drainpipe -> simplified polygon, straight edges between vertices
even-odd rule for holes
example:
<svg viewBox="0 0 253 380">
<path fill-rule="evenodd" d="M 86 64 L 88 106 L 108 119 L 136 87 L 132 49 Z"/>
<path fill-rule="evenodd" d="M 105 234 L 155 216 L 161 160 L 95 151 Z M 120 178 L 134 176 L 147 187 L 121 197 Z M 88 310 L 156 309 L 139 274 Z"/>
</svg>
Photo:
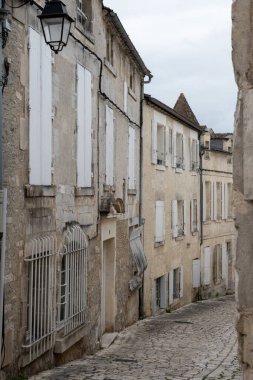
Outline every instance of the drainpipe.
<svg viewBox="0 0 253 380">
<path fill-rule="evenodd" d="M 142 194 L 143 188 L 142 184 L 143 162 L 143 112 L 144 90 L 144 84 L 146 84 L 150 83 L 153 76 L 150 74 L 148 79 L 147 81 L 143 80 L 141 80 L 140 85 L 140 155 L 139 162 L 140 160 L 139 167 L 139 182 L 140 180 L 139 189 L 140 187 L 139 194 L 139 225 L 141 226 L 143 225 L 142 210 L 142 205 L 143 207 L 142 201 L 143 197 Z M 141 320 L 144 316 L 144 274 L 143 272 L 142 281 L 142 285 L 140 289 L 139 290 L 139 317 Z"/>
<path fill-rule="evenodd" d="M 3 21 L 6 16 L 8 12 L 3 8 L 4 2 L 0 0 L 0 241 L 1 239 L 0 248 L 0 371 L 2 364 L 2 358 L 3 336 L 4 304 L 4 284 L 5 262 L 5 248 L 6 226 L 6 217 L 7 195 L 7 189 L 3 189 L 3 112 L 2 97 L 3 99 L 2 90 L 3 83 L 2 70 L 2 64 L 3 60 L 2 53 L 2 46 L 3 42 L 2 35 L 3 25 Z"/>
<path fill-rule="evenodd" d="M 201 247 L 203 243 L 203 156 L 205 152 L 204 146 L 200 145 L 199 153 L 200 163 L 200 202 L 200 243 Z"/>
</svg>

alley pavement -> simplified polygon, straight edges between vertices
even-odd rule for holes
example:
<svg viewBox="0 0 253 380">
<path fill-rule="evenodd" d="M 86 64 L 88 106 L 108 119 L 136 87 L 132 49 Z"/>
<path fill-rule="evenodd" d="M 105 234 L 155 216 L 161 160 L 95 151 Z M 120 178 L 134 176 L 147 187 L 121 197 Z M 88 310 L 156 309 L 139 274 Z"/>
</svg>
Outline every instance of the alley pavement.
<svg viewBox="0 0 253 380">
<path fill-rule="evenodd" d="M 235 329 L 236 311 L 234 299 L 231 295 L 217 299 L 199 302 L 184 307 L 172 313 L 167 313 L 140 321 L 120 333 L 115 341 L 109 348 L 99 351 L 95 355 L 87 356 L 83 358 L 31 377 L 30 380 L 62 380 L 66 379 L 73 380 L 166 380 L 193 379 L 200 380 L 209 379 L 238 380 L 243 378 L 237 356 L 237 338 Z"/>
</svg>

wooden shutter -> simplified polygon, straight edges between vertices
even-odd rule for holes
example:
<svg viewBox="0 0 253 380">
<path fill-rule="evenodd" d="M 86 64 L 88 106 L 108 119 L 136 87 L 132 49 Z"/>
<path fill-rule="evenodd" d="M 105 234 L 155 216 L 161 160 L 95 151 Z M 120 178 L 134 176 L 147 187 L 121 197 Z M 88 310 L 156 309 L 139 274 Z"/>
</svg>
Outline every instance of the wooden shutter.
<svg viewBox="0 0 253 380">
<path fill-rule="evenodd" d="M 124 103 L 124 112 L 127 113 L 128 107 L 128 86 L 126 81 L 124 81 L 124 101 L 123 99 Z"/>
<path fill-rule="evenodd" d="M 177 200 L 173 200 L 172 203 L 172 235 L 173 237 L 177 237 L 178 235 L 178 204 Z"/>
<path fill-rule="evenodd" d="M 195 169 L 199 169 L 199 140 L 197 140 L 196 145 L 196 156 L 197 168 Z"/>
<path fill-rule="evenodd" d="M 157 124 L 153 119 L 152 121 L 152 126 L 151 124 L 152 132 L 152 157 L 151 161 L 153 164 L 157 164 Z"/>
<path fill-rule="evenodd" d="M 173 133 L 173 154 L 172 167 L 175 167 L 176 169 L 177 159 L 177 134 L 175 130 Z"/>
<path fill-rule="evenodd" d="M 207 182 L 203 181 L 202 190 L 203 188 L 203 196 L 202 205 L 203 207 L 202 206 L 203 212 L 203 221 L 206 221 L 206 183 Z"/>
<path fill-rule="evenodd" d="M 129 179 L 128 188 L 131 189 L 135 189 L 135 130 L 133 127 L 129 127 Z"/>
<path fill-rule="evenodd" d="M 114 134 L 113 115 L 113 111 L 110 107 L 106 105 L 106 184 L 111 186 L 113 185 L 114 165 Z"/>
<path fill-rule="evenodd" d="M 169 166 L 170 162 L 170 154 L 169 150 L 170 144 L 170 131 L 168 126 L 166 126 L 165 129 L 165 165 L 168 166 Z"/>
<path fill-rule="evenodd" d="M 195 288 L 201 287 L 200 286 L 200 259 L 196 259 L 192 261 L 192 287 Z"/>
<path fill-rule="evenodd" d="M 224 279 L 227 287 L 228 281 L 228 262 L 227 251 L 227 247 L 226 243 L 223 243 L 222 246 L 222 279 Z"/>
<path fill-rule="evenodd" d="M 203 284 L 205 285 L 209 285 L 210 283 L 210 277 L 211 261 L 210 263 L 211 257 L 211 251 L 210 247 L 205 247 L 204 250 L 204 273 Z"/>
<path fill-rule="evenodd" d="M 156 222 L 155 229 L 155 242 L 160 242 L 164 241 L 164 202 L 162 201 L 156 201 L 156 215 L 155 224 Z"/>
<path fill-rule="evenodd" d="M 29 139 L 29 167 L 30 171 L 29 180 L 30 184 L 37 185 L 51 185 L 51 171 L 52 149 L 52 70 L 51 51 L 44 41 L 44 37 L 29 27 L 30 52 L 29 50 Z"/>
<path fill-rule="evenodd" d="M 193 158 L 192 154 L 193 156 L 192 147 L 192 140 L 189 136 L 189 157 L 190 161 L 189 159 L 190 165 L 190 171 L 194 170 L 193 169 Z"/>
<path fill-rule="evenodd" d="M 173 304 L 174 300 L 174 295 L 173 297 L 174 293 L 174 272 L 173 270 L 169 272 L 169 305 Z"/>
<path fill-rule="evenodd" d="M 185 200 L 183 200 L 183 221 L 184 235 L 186 235 L 187 231 L 187 201 Z"/>
<path fill-rule="evenodd" d="M 180 267 L 179 276 L 180 276 L 179 283 L 180 287 L 179 292 L 179 297 L 182 298 L 184 294 L 184 277 L 183 266 Z"/>
<path fill-rule="evenodd" d="M 217 220 L 217 184 L 215 181 L 213 184 L 213 219 L 216 220 Z"/>
<path fill-rule="evenodd" d="M 91 85 L 92 87 L 91 78 L 91 73 L 78 64 L 77 67 L 77 187 L 91 187 L 91 170 L 92 148 L 91 134 L 92 116 L 92 102 Z"/>
<path fill-rule="evenodd" d="M 225 217 L 226 209 L 226 198 L 225 187 L 225 183 L 222 182 L 221 184 L 222 188 L 222 219 L 223 219 L 227 218 Z"/>
</svg>

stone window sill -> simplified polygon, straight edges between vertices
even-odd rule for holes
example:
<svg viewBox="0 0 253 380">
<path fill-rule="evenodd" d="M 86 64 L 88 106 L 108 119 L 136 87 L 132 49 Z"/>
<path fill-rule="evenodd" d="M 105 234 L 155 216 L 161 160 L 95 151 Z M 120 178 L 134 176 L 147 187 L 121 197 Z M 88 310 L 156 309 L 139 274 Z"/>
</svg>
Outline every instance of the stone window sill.
<svg viewBox="0 0 253 380">
<path fill-rule="evenodd" d="M 117 74 L 115 69 L 111 64 L 105 57 L 104 59 L 104 64 L 107 69 L 115 76 L 113 77 L 117 77 Z"/>
<path fill-rule="evenodd" d="M 128 189 L 127 193 L 129 194 L 127 195 L 136 195 L 137 194 L 137 190 L 135 189 Z"/>
<path fill-rule="evenodd" d="M 94 187 L 75 187 L 75 195 L 76 197 L 89 196 L 93 196 L 95 195 L 95 191 Z"/>
<path fill-rule="evenodd" d="M 110 185 L 104 184 L 103 188 L 104 192 L 115 192 L 115 186 L 114 185 Z"/>
<path fill-rule="evenodd" d="M 192 236 L 196 236 L 198 234 L 198 230 L 192 232 Z"/>
<path fill-rule="evenodd" d="M 174 239 L 177 241 L 179 241 L 184 240 L 185 236 L 186 235 L 180 235 L 182 236 L 178 236 Z"/>
<path fill-rule="evenodd" d="M 54 349 L 54 352 L 58 354 L 64 353 L 64 352 L 80 340 L 87 334 L 87 330 L 90 326 L 91 322 L 85 323 L 85 324 L 71 332 L 68 335 L 61 338 L 56 338 Z"/>
<path fill-rule="evenodd" d="M 165 169 L 166 169 L 164 165 L 161 165 L 157 164 L 156 169 L 157 170 L 161 171 L 165 171 Z"/>
<path fill-rule="evenodd" d="M 183 173 L 183 169 L 181 168 L 176 168 L 175 172 L 177 173 L 181 173 L 182 174 Z"/>
<path fill-rule="evenodd" d="M 78 31 L 82 34 L 93 44 L 95 44 L 95 38 L 93 33 L 92 32 L 85 29 L 84 28 L 77 20 L 75 26 Z"/>
<path fill-rule="evenodd" d="M 25 195 L 27 198 L 32 197 L 55 197 L 56 193 L 56 187 L 54 186 L 35 185 L 34 185 L 25 185 Z"/>
<path fill-rule="evenodd" d="M 154 245 L 155 248 L 162 246 L 165 244 L 165 241 L 160 241 L 162 242 L 155 242 Z"/>
</svg>

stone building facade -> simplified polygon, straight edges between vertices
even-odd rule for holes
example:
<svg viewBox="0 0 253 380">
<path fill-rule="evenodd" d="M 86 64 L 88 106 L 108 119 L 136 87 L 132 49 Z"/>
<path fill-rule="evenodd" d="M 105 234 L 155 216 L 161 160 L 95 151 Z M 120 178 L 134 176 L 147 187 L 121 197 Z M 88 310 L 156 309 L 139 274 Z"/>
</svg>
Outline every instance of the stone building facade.
<svg viewBox="0 0 253 380">
<path fill-rule="evenodd" d="M 192 301 L 197 295 L 200 290 L 200 190 L 199 163 L 199 140 L 202 129 L 193 114 L 182 93 L 175 108 L 183 112 L 183 108 L 189 112 L 186 117 L 149 95 L 145 95 L 144 110 L 143 147 L 143 186 L 145 190 L 143 197 L 144 237 L 144 249 L 147 256 L 148 266 L 144 278 L 144 306 L 145 316 L 154 315 L 166 309 L 174 309 Z"/>
<path fill-rule="evenodd" d="M 210 129 L 205 128 L 201 137 L 201 163 L 200 167 L 201 179 L 201 186 L 202 190 L 201 195 L 203 207 L 203 219 L 201 235 L 202 281 L 202 289 L 201 294 L 202 298 L 224 294 L 229 291 L 234 292 L 234 273 L 235 249 L 236 241 L 234 223 L 233 200 L 233 185 L 232 162 L 233 134 L 216 134 Z"/>
<path fill-rule="evenodd" d="M 253 378 L 253 358 L 252 354 L 253 346 L 253 298 L 252 294 L 253 284 L 252 270 L 253 262 L 252 250 L 253 242 L 252 230 L 253 218 L 253 197 L 252 146 L 253 136 L 252 125 L 253 117 L 252 108 L 253 92 L 252 88 L 253 68 L 252 69 L 253 49 L 252 43 L 253 35 L 253 21 L 252 17 L 253 13 L 252 2 L 249 0 L 233 0 L 232 13 L 233 26 L 232 35 L 233 59 L 235 78 L 238 88 L 238 92 L 237 107 L 235 115 L 234 171 L 234 183 L 236 228 L 238 233 L 236 261 L 237 283 L 237 304 L 239 315 L 237 328 L 239 337 L 239 350 L 240 356 L 243 366 L 245 380 L 249 380 Z"/>
<path fill-rule="evenodd" d="M 54 55 L 45 43 L 37 16 L 44 5 L 43 1 L 9 9 L 12 28 L 7 45 L 4 50 L 6 83 L 4 90 L 4 184 L 8 191 L 4 321 L 2 367 L 4 372 L 10 376 L 21 370 L 30 373 L 79 356 L 81 352 L 94 350 L 104 332 L 119 330 L 137 320 L 139 315 L 139 290 L 146 263 L 140 243 L 141 228 L 139 222 L 140 188 L 140 142 L 142 118 L 141 107 L 144 79 L 149 80 L 151 75 L 129 38 L 115 13 L 102 5 L 102 0 L 80 1 L 71 0 L 67 5 L 68 12 L 75 21 L 67 46 L 60 54 Z"/>
</svg>

